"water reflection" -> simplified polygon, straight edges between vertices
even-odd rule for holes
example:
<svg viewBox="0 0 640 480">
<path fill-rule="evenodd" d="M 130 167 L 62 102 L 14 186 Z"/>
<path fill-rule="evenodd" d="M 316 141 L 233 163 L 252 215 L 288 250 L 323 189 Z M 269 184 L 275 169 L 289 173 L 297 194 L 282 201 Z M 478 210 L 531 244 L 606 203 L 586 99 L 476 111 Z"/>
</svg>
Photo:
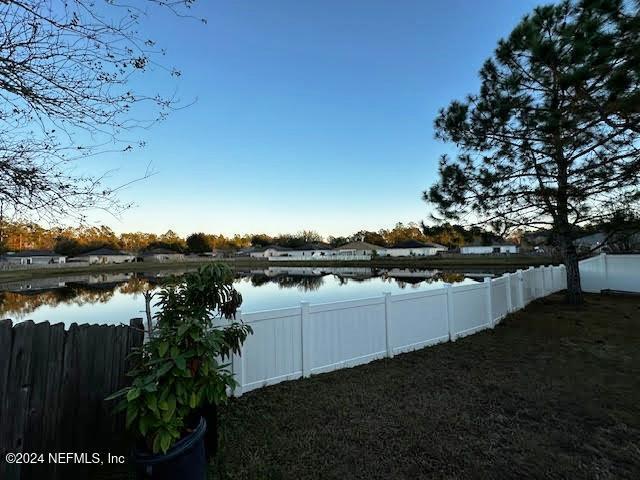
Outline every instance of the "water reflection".
<svg viewBox="0 0 640 480">
<path fill-rule="evenodd" d="M 0 316 L 18 321 L 26 319 L 72 322 L 118 323 L 139 315 L 143 306 L 142 293 L 148 290 L 155 290 L 163 283 L 180 277 L 185 271 L 163 271 L 150 273 L 114 273 L 71 275 L 45 278 L 0 284 Z M 243 311 L 250 311 L 291 306 L 303 299 L 318 303 L 377 295 L 386 290 L 396 294 L 406 290 L 429 289 L 445 283 L 472 282 L 468 274 L 435 270 L 351 268 L 347 267 L 325 268 L 275 266 L 262 270 L 238 271 L 236 277 L 236 288 L 244 295 Z"/>
</svg>

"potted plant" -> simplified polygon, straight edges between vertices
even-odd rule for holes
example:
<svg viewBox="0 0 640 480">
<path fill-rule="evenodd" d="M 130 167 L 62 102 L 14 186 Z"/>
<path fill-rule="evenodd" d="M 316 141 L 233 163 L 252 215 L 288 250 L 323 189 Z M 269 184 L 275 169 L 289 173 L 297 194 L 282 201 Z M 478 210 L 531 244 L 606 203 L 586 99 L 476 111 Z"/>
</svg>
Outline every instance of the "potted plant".
<svg viewBox="0 0 640 480">
<path fill-rule="evenodd" d="M 158 293 L 157 312 L 154 316 L 154 325 L 140 351 L 135 353 L 137 364 L 129 374 L 132 378 L 131 385 L 115 393 L 109 399 L 120 398 L 119 409 L 126 411 L 126 425 L 137 438 L 135 461 L 139 478 L 163 479 L 200 480 L 206 478 L 206 458 L 203 439 L 206 429 L 206 422 L 199 412 L 208 405 L 219 405 L 227 400 L 227 390 L 237 386 L 228 364 L 223 362 L 233 353 L 239 353 L 241 345 L 252 331 L 250 327 L 235 320 L 235 314 L 242 301 L 241 295 L 233 288 L 233 272 L 225 264 L 210 264 L 186 276 L 182 282 L 169 284 Z"/>
</svg>

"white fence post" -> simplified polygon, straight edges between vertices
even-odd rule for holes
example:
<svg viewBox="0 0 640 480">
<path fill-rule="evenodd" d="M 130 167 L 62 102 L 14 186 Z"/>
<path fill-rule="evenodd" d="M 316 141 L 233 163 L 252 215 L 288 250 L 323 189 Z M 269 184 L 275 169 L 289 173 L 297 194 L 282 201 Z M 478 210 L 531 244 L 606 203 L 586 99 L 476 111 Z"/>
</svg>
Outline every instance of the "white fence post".
<svg viewBox="0 0 640 480">
<path fill-rule="evenodd" d="M 387 357 L 391 358 L 394 356 L 393 352 L 393 348 L 391 340 L 391 318 L 390 320 L 391 312 L 391 292 L 384 292 L 385 308 L 385 327 L 386 343 Z"/>
<path fill-rule="evenodd" d="M 518 309 L 520 309 L 524 308 L 524 281 L 523 274 L 522 270 L 517 270 L 518 300 Z"/>
<path fill-rule="evenodd" d="M 309 302 L 303 301 L 300 303 L 301 307 L 301 339 L 302 361 L 302 374 L 305 378 L 310 376 L 311 372 L 311 335 L 309 309 Z"/>
<path fill-rule="evenodd" d="M 513 311 L 513 305 L 511 287 L 511 274 L 507 272 L 506 277 L 506 292 L 507 308 L 507 312 L 510 313 Z"/>
<path fill-rule="evenodd" d="M 552 267 L 550 265 L 546 266 L 544 271 L 545 283 L 545 296 L 546 296 L 552 293 L 553 287 L 553 274 L 551 273 L 551 277 L 550 281 L 548 277 L 548 272 L 551 272 Z"/>
<path fill-rule="evenodd" d="M 245 383 L 245 375 L 243 361 L 243 347 L 241 344 L 239 353 L 232 353 L 232 371 L 234 375 L 235 379 L 238 384 L 234 390 L 233 395 L 237 397 L 242 396 L 243 392 L 243 387 Z M 236 313 L 236 320 L 240 322 L 242 321 L 242 314 L 241 309 L 238 309 Z"/>
<path fill-rule="evenodd" d="M 453 288 L 451 284 L 446 284 L 447 302 L 447 319 L 449 335 L 449 341 L 456 341 L 456 335 L 454 325 L 454 309 Z"/>
<path fill-rule="evenodd" d="M 487 323 L 490 328 L 494 327 L 492 307 L 492 286 L 491 277 L 485 277 L 484 282 L 486 286 L 486 305 Z"/>
</svg>

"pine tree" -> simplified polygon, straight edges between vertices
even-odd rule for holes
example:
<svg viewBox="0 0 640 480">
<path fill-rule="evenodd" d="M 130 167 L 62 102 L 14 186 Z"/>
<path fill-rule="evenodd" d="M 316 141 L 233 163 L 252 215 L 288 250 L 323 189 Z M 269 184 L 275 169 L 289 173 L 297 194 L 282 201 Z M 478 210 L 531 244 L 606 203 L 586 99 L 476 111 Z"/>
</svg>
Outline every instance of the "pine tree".
<svg viewBox="0 0 640 480">
<path fill-rule="evenodd" d="M 500 41 L 494 55 L 485 62 L 480 72 L 480 91 L 441 110 L 435 121 L 436 138 L 456 144 L 459 152 L 456 158 L 440 157 L 439 181 L 424 193 L 425 200 L 435 206 L 440 218 L 462 220 L 469 224 L 490 225 L 505 232 L 521 228 L 551 228 L 567 269 L 567 300 L 572 303 L 582 303 L 577 253 L 573 241 L 579 226 L 604 220 L 623 205 L 638 205 L 640 196 L 640 3 L 617 0 L 582 0 L 537 8 L 517 25 L 508 38 Z"/>
</svg>

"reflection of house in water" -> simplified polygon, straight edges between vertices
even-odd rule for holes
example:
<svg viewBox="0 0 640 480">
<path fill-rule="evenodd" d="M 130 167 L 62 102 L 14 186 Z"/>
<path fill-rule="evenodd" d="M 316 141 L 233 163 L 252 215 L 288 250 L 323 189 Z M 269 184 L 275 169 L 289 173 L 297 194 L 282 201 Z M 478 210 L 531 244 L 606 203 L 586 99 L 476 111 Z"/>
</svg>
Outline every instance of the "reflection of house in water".
<svg viewBox="0 0 640 480">
<path fill-rule="evenodd" d="M 289 275 L 319 276 L 330 275 L 361 277 L 369 277 L 373 276 L 372 269 L 367 267 L 356 268 L 352 267 L 285 267 L 273 266 L 263 271 L 265 275 L 272 276 L 280 275 L 284 274 Z"/>
<path fill-rule="evenodd" d="M 24 293 L 45 291 L 65 287 L 66 283 L 66 277 L 50 277 L 46 278 L 37 278 L 13 282 L 4 283 L 0 285 L 0 290 L 16 293 Z"/>
<path fill-rule="evenodd" d="M 67 287 L 101 287 L 112 288 L 119 284 L 127 282 L 132 279 L 133 273 L 110 273 L 106 274 L 84 274 L 39 278 L 4 283 L 0 284 L 0 291 L 6 291 L 16 293 L 20 293 L 39 292 L 59 289 Z"/>
<path fill-rule="evenodd" d="M 88 277 L 83 283 L 87 285 L 94 286 L 113 286 L 125 282 L 129 281 L 134 275 L 133 273 L 107 273 L 103 274 L 94 274 L 88 275 Z"/>
<path fill-rule="evenodd" d="M 443 272 L 439 270 L 425 270 L 407 269 L 393 268 L 379 272 L 382 277 L 395 280 L 399 285 L 404 284 L 418 284 L 424 282 L 430 283 L 436 281 L 442 281 L 448 283 L 453 283 L 462 282 L 469 274 L 461 273 Z M 481 274 L 483 278 L 486 274 Z"/>
<path fill-rule="evenodd" d="M 273 266 L 263 270 L 264 279 L 271 279 L 276 283 L 283 287 L 292 286 L 297 286 L 302 287 L 305 291 L 316 290 L 321 286 L 323 282 L 322 278 L 327 275 L 333 275 L 338 278 L 340 284 L 346 284 L 348 280 L 359 281 L 364 281 L 376 276 L 371 268 L 365 267 L 299 267 Z M 297 276 L 298 282 L 292 279 Z M 292 278 L 288 281 L 283 280 L 285 278 Z M 252 284 L 256 285 L 256 281 L 252 280 Z M 265 281 L 260 284 L 267 283 Z"/>
<path fill-rule="evenodd" d="M 439 274 L 439 270 L 421 270 L 409 269 L 391 268 L 393 269 L 388 269 L 383 272 L 383 276 L 394 278 L 400 278 L 404 280 L 410 278 L 423 280 L 433 278 Z"/>
</svg>

